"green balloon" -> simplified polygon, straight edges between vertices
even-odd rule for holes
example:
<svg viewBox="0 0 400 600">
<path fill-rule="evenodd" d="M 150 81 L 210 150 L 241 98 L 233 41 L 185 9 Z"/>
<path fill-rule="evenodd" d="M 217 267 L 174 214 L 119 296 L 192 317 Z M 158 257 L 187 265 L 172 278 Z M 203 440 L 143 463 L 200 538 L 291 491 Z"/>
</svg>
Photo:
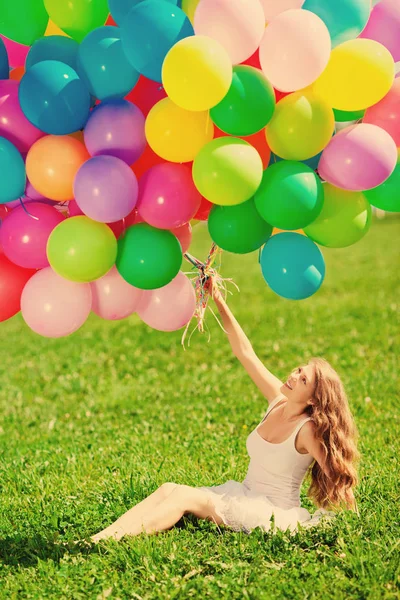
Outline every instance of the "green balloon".
<svg viewBox="0 0 400 600">
<path fill-rule="evenodd" d="M 66 279 L 81 283 L 94 281 L 107 273 L 115 263 L 117 252 L 117 241 L 112 231 L 106 224 L 95 221 L 86 216 L 75 216 L 67 219 L 55 227 L 49 237 L 47 245 L 47 255 L 50 265 L 55 272 Z"/>
<path fill-rule="evenodd" d="M 45 7 L 52 22 L 76 41 L 81 42 L 86 35 L 94 29 L 104 25 L 107 19 L 109 13 L 108 0 L 73 0 L 72 2 L 67 0 L 44 0 Z"/>
<path fill-rule="evenodd" d="M 275 107 L 275 94 L 272 86 L 261 71 L 250 66 L 239 65 L 234 67 L 232 82 L 228 92 L 221 102 L 210 110 L 211 119 L 223 132 L 238 136 L 248 136 L 258 132 L 265 127 L 273 115 Z"/>
<path fill-rule="evenodd" d="M 162 287 L 170 283 L 179 272 L 182 261 L 182 249 L 179 241 L 170 231 L 158 229 L 144 223 L 140 223 L 127 228 L 125 234 L 118 239 L 118 252 L 116 266 L 119 273 L 128 283 L 140 289 L 150 290 Z"/>
<path fill-rule="evenodd" d="M 400 160 L 396 166 L 390 177 L 380 185 L 370 190 L 365 191 L 364 193 L 370 204 L 379 209 L 391 212 L 400 212 Z"/>
<path fill-rule="evenodd" d="M 14 0 L 10 1 L 2 0 L 0 3 L 0 34 L 12 40 L 22 44 L 30 46 L 37 39 L 43 36 L 47 27 L 49 17 L 45 9 L 43 0 Z"/>
<path fill-rule="evenodd" d="M 209 201 L 218 205 L 232 206 L 244 202 L 252 197 L 261 183 L 263 170 L 262 160 L 256 149 L 249 143 L 239 138 L 233 137 L 223 137 L 212 140 L 203 147 L 194 159 L 192 171 L 194 183 L 199 192 Z"/>
<path fill-rule="evenodd" d="M 285 230 L 295 230 L 302 229 L 314 221 L 322 210 L 323 202 L 323 187 L 317 174 L 309 167 L 303 163 L 295 161 L 281 161 L 269 166 L 264 172 L 263 180 L 255 196 L 255 205 L 261 216 L 269 223 L 275 227 Z"/>
<path fill-rule="evenodd" d="M 324 195 L 324 204 L 321 212 L 314 222 L 304 228 L 304 233 L 315 242 L 323 246 L 334 248 L 341 248 L 349 246 L 357 242 L 366 234 L 370 227 L 371 223 L 371 207 L 363 192 L 355 192 L 337 188 L 328 183 L 323 183 Z"/>
<path fill-rule="evenodd" d="M 222 249 L 234 253 L 243 254 L 255 251 L 263 245 L 271 235 L 273 227 L 266 222 L 260 215 L 255 206 L 253 198 L 237 206 L 214 206 L 211 210 L 208 220 L 208 227 L 211 238 Z"/>
<path fill-rule="evenodd" d="M 365 109 L 363 109 L 355 111 L 344 111 L 336 109 L 333 109 L 335 121 L 338 122 L 345 122 L 357 120 L 361 119 L 364 115 L 365 113 Z"/>
</svg>

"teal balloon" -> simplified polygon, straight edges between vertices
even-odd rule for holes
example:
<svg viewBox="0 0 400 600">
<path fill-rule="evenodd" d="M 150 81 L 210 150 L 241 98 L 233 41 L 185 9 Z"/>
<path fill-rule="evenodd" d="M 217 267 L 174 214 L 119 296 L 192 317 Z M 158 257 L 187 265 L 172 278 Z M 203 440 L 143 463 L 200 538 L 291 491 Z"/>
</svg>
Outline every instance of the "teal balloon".
<svg viewBox="0 0 400 600">
<path fill-rule="evenodd" d="M 286 299 L 297 300 L 305 299 L 315 294 L 322 285 L 325 275 L 325 263 L 322 253 L 316 244 L 306 236 L 293 232 L 284 232 L 272 236 L 264 246 L 260 258 L 260 263 L 263 277 L 270 288 L 278 295 Z"/>
<path fill-rule="evenodd" d="M 370 15 L 371 7 L 371 0 L 306 0 L 301 9 L 310 11 L 320 17 L 327 27 L 329 31 L 332 43 L 332 48 L 346 41 L 357 38 L 366 25 Z"/>
<path fill-rule="evenodd" d="M 2 39 L 0 37 L 0 80 L 8 79 L 9 77 L 10 66 L 9 65 L 8 54 L 4 43 Z"/>
<path fill-rule="evenodd" d="M 125 19 L 132 8 L 144 0 L 108 0 L 110 12 L 113 18 L 118 25 L 121 26 L 123 25 Z M 178 4 L 178 0 L 164 0 L 171 4 L 180 6 L 180 1 Z"/>
<path fill-rule="evenodd" d="M 27 119 L 43 132 L 56 135 L 63 135 L 75 132 L 84 127 L 88 118 L 91 100 L 90 94 L 86 86 L 81 80 L 74 69 L 60 61 L 48 60 L 37 63 L 25 72 L 19 86 L 19 99 L 21 108 Z"/>
<path fill-rule="evenodd" d="M 394 170 L 388 179 L 387 179 L 380 185 L 370 190 L 363 192 L 365 196 L 372 206 L 390 212 L 400 212 L 400 162 L 398 162 Z"/>
<path fill-rule="evenodd" d="M 122 98 L 132 90 L 139 78 L 139 73 L 128 60 L 124 52 L 121 40 L 121 30 L 114 26 L 104 26 L 93 30 L 84 38 L 79 47 L 77 73 L 86 84 L 92 95 L 101 100 L 106 100 L 118 98 Z"/>
<path fill-rule="evenodd" d="M 255 206 L 254 199 L 251 199 L 241 204 L 232 206 L 221 206 L 215 205 L 211 210 L 208 219 L 208 227 L 211 238 L 221 249 L 234 253 L 243 254 L 255 251 L 263 245 L 272 234 L 273 227 L 266 222 L 259 214 Z"/>
<path fill-rule="evenodd" d="M 260 70 L 250 66 L 238 65 L 233 68 L 233 76 L 231 85 L 225 97 L 214 107 L 210 111 L 211 120 L 224 132 L 236 136 L 248 136 L 258 132 L 265 127 L 272 117 L 275 109 L 275 94 L 272 86 Z"/>
<path fill-rule="evenodd" d="M 136 288 L 149 290 L 159 288 L 169 284 L 179 272 L 182 261 L 182 249 L 179 241 L 170 231 L 158 229 L 144 223 L 130 226 L 118 240 L 118 251 L 116 265 L 118 271 L 125 280 Z"/>
<path fill-rule="evenodd" d="M 54 35 L 41 38 L 34 42 L 28 53 L 25 64 L 25 69 L 28 69 L 40 62 L 48 60 L 55 60 L 66 64 L 76 70 L 77 57 L 79 46 L 79 44 L 74 40 L 65 36 Z"/>
<path fill-rule="evenodd" d="M 122 42 L 127 58 L 136 70 L 149 79 L 161 83 L 162 79 L 161 75 L 162 65 L 166 55 L 175 44 L 182 39 L 194 35 L 194 30 L 186 14 L 179 8 L 164 0 L 144 0 L 136 5 L 128 14 L 122 25 Z"/>
<path fill-rule="evenodd" d="M 317 170 L 320 159 L 322 155 L 322 151 L 320 153 L 308 159 L 299 162 L 303 163 L 309 167 L 313 170 Z M 270 166 L 278 162 L 285 160 L 280 157 L 272 153 L 271 153 L 269 162 L 269 166 Z"/>
<path fill-rule="evenodd" d="M 18 199 L 24 194 L 26 183 L 26 175 L 24 162 L 21 155 L 15 146 L 4 137 L 0 137 L 0 171 L 1 175 L 0 180 L 0 205 Z"/>
<path fill-rule="evenodd" d="M 262 181 L 255 195 L 255 205 L 261 216 L 269 223 L 275 227 L 285 230 L 294 230 L 301 229 L 314 221 L 322 210 L 324 193 L 321 181 L 317 174 L 309 167 L 301 162 L 284 160 L 268 167 L 264 172 Z"/>
</svg>

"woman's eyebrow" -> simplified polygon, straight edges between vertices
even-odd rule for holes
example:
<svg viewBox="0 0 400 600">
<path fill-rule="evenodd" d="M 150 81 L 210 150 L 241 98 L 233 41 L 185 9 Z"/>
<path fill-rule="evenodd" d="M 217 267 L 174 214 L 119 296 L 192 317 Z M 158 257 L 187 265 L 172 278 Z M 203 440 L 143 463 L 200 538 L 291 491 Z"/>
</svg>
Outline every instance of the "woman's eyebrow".
<svg viewBox="0 0 400 600">
<path fill-rule="evenodd" d="M 305 378 L 307 383 L 308 383 L 308 381 L 307 377 L 303 371 L 303 369 L 304 368 L 300 367 L 300 372 L 302 372 Z"/>
</svg>

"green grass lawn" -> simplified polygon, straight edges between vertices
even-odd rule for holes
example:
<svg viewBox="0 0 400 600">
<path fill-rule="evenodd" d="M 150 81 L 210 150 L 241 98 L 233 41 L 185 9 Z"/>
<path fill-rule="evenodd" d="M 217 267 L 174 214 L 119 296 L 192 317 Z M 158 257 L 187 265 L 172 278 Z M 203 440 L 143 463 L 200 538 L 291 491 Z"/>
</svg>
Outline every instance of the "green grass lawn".
<svg viewBox="0 0 400 600">
<path fill-rule="evenodd" d="M 208 598 L 251 599 L 400 598 L 399 394 L 400 220 L 394 217 L 375 222 L 365 238 L 350 248 L 323 251 L 328 269 L 322 288 L 311 298 L 296 303 L 276 296 L 263 281 L 256 253 L 244 256 L 223 254 L 222 273 L 240 285 L 240 294 L 233 286 L 228 301 L 263 362 L 278 376 L 284 379 L 294 366 L 316 355 L 330 360 L 343 379 L 360 434 L 360 485 L 356 492 L 361 517 L 345 510 L 332 523 L 291 536 L 279 531 L 275 536 L 258 529 L 247 535 L 186 516 L 170 531 L 113 542 L 91 549 L 77 549 L 71 542 L 94 534 L 167 481 L 197 486 L 221 484 L 229 479 L 243 480 L 249 463 L 244 440 L 260 420 L 268 405 L 232 354 L 227 339 L 210 313 L 207 319 L 212 339 L 195 331 L 185 352 L 181 345 L 182 332 L 162 333 L 148 328 L 135 316 L 120 322 L 105 322 L 93 315 L 75 335 L 59 340 L 44 339 L 30 331 L 19 315 L 1 325 L 0 454 L 0 598 L 137 599 Z M 205 226 L 198 226 L 190 252 L 204 260 L 210 244 Z M 314 508 L 306 496 L 307 482 L 303 483 L 302 504 L 313 512 Z"/>
</svg>

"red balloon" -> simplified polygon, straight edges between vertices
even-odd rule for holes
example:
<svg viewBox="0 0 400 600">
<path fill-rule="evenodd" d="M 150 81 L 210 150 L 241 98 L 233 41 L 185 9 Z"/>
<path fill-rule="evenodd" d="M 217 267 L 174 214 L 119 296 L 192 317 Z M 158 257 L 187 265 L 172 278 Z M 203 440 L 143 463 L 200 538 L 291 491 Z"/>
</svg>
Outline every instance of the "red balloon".
<svg viewBox="0 0 400 600">
<path fill-rule="evenodd" d="M 181 226 L 170 230 L 177 238 L 181 245 L 182 253 L 186 253 L 190 246 L 192 239 L 192 228 L 190 223 L 187 223 Z"/>
<path fill-rule="evenodd" d="M 213 204 L 203 197 L 201 199 L 201 203 L 199 209 L 193 219 L 196 220 L 206 221 L 207 220 L 212 207 L 214 206 Z"/>
<path fill-rule="evenodd" d="M 20 304 L 22 292 L 28 280 L 36 273 L 36 269 L 25 269 L 16 265 L 7 259 L 5 255 L 0 254 L 0 322 L 5 321 L 18 313 L 21 309 Z"/>
<path fill-rule="evenodd" d="M 277 102 L 291 93 L 293 92 L 282 92 L 274 88 L 275 95 L 276 101 Z"/>
<path fill-rule="evenodd" d="M 147 170 L 156 165 L 166 162 L 166 161 L 153 152 L 149 145 L 147 145 L 142 155 L 131 167 L 136 176 L 138 180 Z"/>
<path fill-rule="evenodd" d="M 244 65 L 251 66 L 260 70 L 261 70 L 261 66 L 259 58 L 259 49 L 257 49 L 252 56 L 251 56 L 245 61 L 240 64 Z"/>
<path fill-rule="evenodd" d="M 166 97 L 167 95 L 161 83 L 150 80 L 141 75 L 135 86 L 129 94 L 124 98 L 127 100 L 135 104 L 142 112 L 146 116 L 155 104 Z"/>
<path fill-rule="evenodd" d="M 110 14 L 106 21 L 105 25 L 110 26 L 117 26 L 117 23 L 116 23 L 111 15 L 112 14 Z"/>
</svg>

